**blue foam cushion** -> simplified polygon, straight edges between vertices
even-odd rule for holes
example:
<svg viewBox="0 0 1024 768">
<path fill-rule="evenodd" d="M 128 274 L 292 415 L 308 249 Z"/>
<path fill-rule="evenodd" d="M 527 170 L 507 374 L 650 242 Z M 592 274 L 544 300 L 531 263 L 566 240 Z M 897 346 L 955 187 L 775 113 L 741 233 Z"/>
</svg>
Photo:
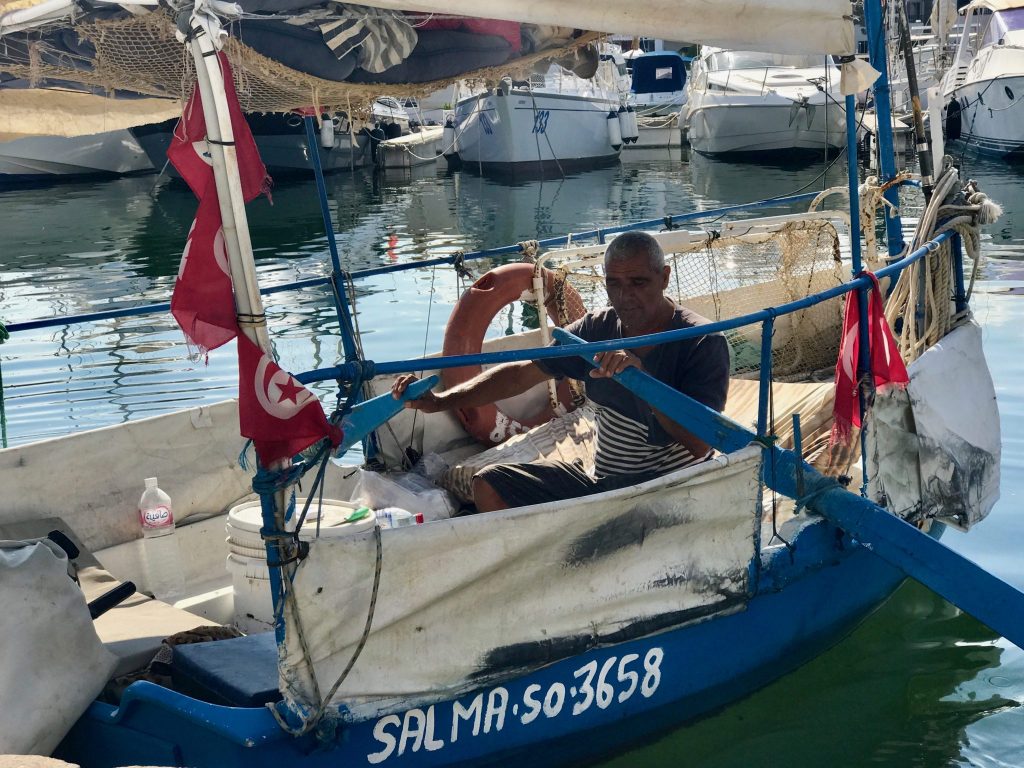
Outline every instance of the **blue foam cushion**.
<svg viewBox="0 0 1024 768">
<path fill-rule="evenodd" d="M 259 707 L 282 698 L 278 689 L 277 647 L 273 631 L 238 638 L 175 646 L 172 663 L 172 679 L 175 689 L 187 695 L 216 704 L 239 707 Z"/>
</svg>

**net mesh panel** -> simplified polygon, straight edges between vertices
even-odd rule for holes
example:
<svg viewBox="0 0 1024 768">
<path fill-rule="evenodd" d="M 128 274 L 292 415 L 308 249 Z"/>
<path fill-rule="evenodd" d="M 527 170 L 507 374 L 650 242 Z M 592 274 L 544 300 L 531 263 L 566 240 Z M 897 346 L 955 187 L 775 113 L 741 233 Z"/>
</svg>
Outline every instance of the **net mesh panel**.
<svg viewBox="0 0 1024 768">
<path fill-rule="evenodd" d="M 6 50 L 5 57 L 13 61 L 0 64 L 0 70 L 37 84 L 44 79 L 70 81 L 86 85 L 181 99 L 189 97 L 195 76 L 190 50 L 176 39 L 174 21 L 168 12 L 160 11 L 124 19 L 84 22 L 73 26 L 75 33 L 96 47 L 94 56 L 71 53 L 48 42 L 44 31 L 23 50 Z M 374 100 L 381 95 L 422 98 L 448 85 L 451 80 L 395 85 L 374 84 L 366 85 L 331 81 L 304 74 L 261 55 L 234 37 L 228 38 L 224 48 L 232 65 L 237 93 L 244 112 L 282 112 L 312 106 L 324 109 L 351 109 L 354 115 L 366 117 Z M 492 83 L 507 75 L 524 80 L 536 65 L 558 57 L 571 56 L 580 48 L 600 38 L 597 33 L 584 33 L 569 45 L 518 58 L 503 65 L 476 70 L 462 77 L 472 83 Z"/>
<path fill-rule="evenodd" d="M 818 219 L 787 222 L 770 233 L 755 225 L 748 233 L 722 238 L 711 232 L 685 248 L 666 254 L 666 261 L 672 268 L 668 293 L 680 304 L 715 322 L 795 301 L 842 283 L 846 271 L 840 259 L 838 231 L 830 221 Z M 791 380 L 831 378 L 837 360 L 843 308 L 843 299 L 838 297 L 776 319 L 772 345 L 773 379 Z M 761 323 L 729 331 L 726 335 L 731 348 L 733 376 L 754 378 L 760 369 Z M 587 264 L 567 271 L 567 281 L 578 291 L 586 308 L 609 306 L 603 280 L 603 258 L 596 257 Z M 557 250 L 546 254 L 548 266 L 557 266 Z"/>
</svg>

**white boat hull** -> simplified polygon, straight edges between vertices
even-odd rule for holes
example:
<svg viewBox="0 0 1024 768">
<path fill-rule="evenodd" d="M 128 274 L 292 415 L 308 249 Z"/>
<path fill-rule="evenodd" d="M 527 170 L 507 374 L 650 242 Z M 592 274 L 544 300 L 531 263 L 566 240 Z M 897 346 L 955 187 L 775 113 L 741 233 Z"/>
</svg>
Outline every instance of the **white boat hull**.
<svg viewBox="0 0 1024 768">
<path fill-rule="evenodd" d="M 691 99 L 687 118 L 689 143 L 694 150 L 705 154 L 750 153 L 780 151 L 822 151 L 841 149 L 847 145 L 843 113 L 838 107 L 827 108 L 822 104 L 795 105 L 791 102 L 775 103 L 769 98 L 753 97 L 726 102 Z"/>
<path fill-rule="evenodd" d="M 490 92 L 460 101 L 456 108 L 457 151 L 461 162 L 491 170 L 513 172 L 558 165 L 563 169 L 593 167 L 614 163 L 619 157 L 620 147 L 612 145 L 609 137 L 608 114 L 620 105 L 610 99 L 562 94 L 532 93 L 513 90 L 506 95 Z"/>
<path fill-rule="evenodd" d="M 947 117 L 949 112 L 950 99 L 955 99 L 960 107 L 961 132 L 960 138 L 964 143 L 982 153 L 1000 156 L 1024 154 L 1024 75 L 1015 75 L 968 82 L 953 90 L 947 102 Z"/>
<path fill-rule="evenodd" d="M 13 182 L 49 181 L 62 177 L 85 177 L 101 175 L 113 176 L 154 171 L 153 167 L 143 150 L 127 130 L 117 130 L 92 135 L 73 137 L 49 136 L 29 136 L 0 143 L 0 183 Z"/>
</svg>

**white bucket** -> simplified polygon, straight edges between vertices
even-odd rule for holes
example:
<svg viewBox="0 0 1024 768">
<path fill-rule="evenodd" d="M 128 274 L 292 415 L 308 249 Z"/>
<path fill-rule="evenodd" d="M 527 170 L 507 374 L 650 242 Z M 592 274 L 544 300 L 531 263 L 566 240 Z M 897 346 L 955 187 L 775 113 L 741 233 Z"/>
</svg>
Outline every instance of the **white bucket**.
<svg viewBox="0 0 1024 768">
<path fill-rule="evenodd" d="M 273 628 L 273 610 L 265 546 L 261 536 L 262 516 L 260 501 L 254 500 L 233 507 L 228 514 L 226 526 L 228 553 L 226 568 L 232 576 L 234 599 L 234 620 L 237 627 L 246 634 L 267 631 Z M 320 536 L 325 538 L 343 536 L 369 531 L 376 525 L 376 518 L 372 510 L 366 517 L 354 522 L 342 522 L 361 505 L 324 498 L 323 505 L 319 508 Z M 302 541 L 311 541 L 316 537 L 318 504 L 314 499 L 299 536 Z M 296 499 L 296 510 L 301 511 L 306 499 Z"/>
</svg>

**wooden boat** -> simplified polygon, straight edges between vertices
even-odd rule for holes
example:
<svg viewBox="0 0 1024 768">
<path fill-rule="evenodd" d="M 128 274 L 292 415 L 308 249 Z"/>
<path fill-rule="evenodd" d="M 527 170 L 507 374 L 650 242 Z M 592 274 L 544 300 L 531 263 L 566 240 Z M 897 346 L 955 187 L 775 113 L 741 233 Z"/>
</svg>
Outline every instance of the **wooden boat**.
<svg viewBox="0 0 1024 768">
<path fill-rule="evenodd" d="M 874 263 L 873 243 L 852 233 L 848 264 L 837 261 L 843 217 L 815 211 L 768 219 L 716 222 L 714 232 L 688 228 L 703 212 L 650 223 L 677 270 L 695 262 L 682 297 L 714 320 L 708 327 L 588 344 L 554 329 L 560 349 L 543 345 L 545 329 L 485 346 L 483 353 L 386 362 L 361 359 L 342 288 L 336 292 L 346 360 L 296 377 L 258 366 L 256 400 L 289 392 L 309 406 L 299 383 L 346 381 L 335 423 L 346 427 L 342 450 L 388 419 L 375 442 L 384 462 L 422 434 L 425 453 L 445 455 L 450 489 L 462 486 L 481 463 L 553 450 L 586 452 L 590 439 L 584 409 L 525 433 L 513 408 L 536 411 L 535 403 L 501 404 L 507 441 L 482 453 L 450 414 L 414 419 L 388 393 L 369 398 L 399 373 L 577 354 L 651 344 L 713 331 L 727 333 L 738 366 L 726 412 L 720 415 L 632 368 L 618 375 L 622 385 L 717 448 L 714 459 L 634 486 L 585 498 L 397 528 L 346 528 L 361 517 L 330 518 L 323 499 L 348 499 L 354 477 L 330 463 L 333 445 L 322 439 L 303 455 L 261 463 L 254 476 L 239 455 L 238 405 L 228 403 L 1 451 L 3 536 L 26 540 L 15 552 L 51 552 L 48 573 L 69 589 L 66 558 L 31 537 L 62 528 L 84 553 L 79 578 L 88 598 L 129 577 L 149 587 L 134 503 L 142 477 L 157 476 L 176 499 L 177 541 L 188 595 L 172 604 L 140 596 L 109 610 L 94 623 L 102 645 L 73 684 L 80 691 L 105 692 L 72 724 L 68 711 L 44 729 L 70 729 L 55 754 L 83 765 L 390 764 L 468 765 L 530 760 L 531 764 L 563 764 L 593 758 L 719 708 L 800 664 L 842 636 L 910 574 L 1016 642 L 1024 642 L 1024 596 L 937 543 L 947 525 L 966 529 L 984 517 L 998 493 L 998 422 L 992 385 L 966 301 L 957 233 L 933 231 L 945 203 L 960 194 L 955 170 L 946 169 L 910 252 L 875 273 L 893 291 L 889 311 L 901 314 L 900 352 L 909 358 L 909 388 L 877 392 L 867 412 L 861 450 L 828 454 L 831 385 L 808 381 L 812 338 L 829 366 L 850 342 L 841 342 L 842 296 L 851 295 L 865 318 L 872 277 L 836 281 L 837 270 Z M 233 263 L 249 246 L 234 144 L 213 26 L 188 40 L 200 77 L 214 178 L 224 183 L 225 249 Z M 229 632 L 196 627 L 235 621 L 243 591 L 261 576 L 247 571 L 225 587 L 223 529 L 238 530 L 250 491 L 260 494 L 254 559 L 265 558 L 273 631 L 193 644 Z M 573 282 L 582 298 L 600 299 L 600 256 L 613 229 L 522 245 L 519 250 Z M 831 20 L 795 9 L 806 45 L 853 45 L 844 3 L 815 3 Z M 234 286 L 237 307 L 257 344 L 268 344 L 257 285 L 237 271 Z M 845 332 L 863 340 L 861 357 L 840 357 L 838 367 L 872 377 L 866 321 Z M 992 208 L 973 190 L 963 223 L 968 247 Z M 28 668 L 42 692 L 70 682 L 20 658 L 5 661 L 6 671 Z M 185 631 L 174 640 L 169 679 L 164 655 L 136 678 L 106 677 L 138 669 L 168 635 Z M 57 465 L 75 478 L 73 496 L 40 495 Z M 737 43 L 725 22 L 717 30 L 693 29 L 679 37 Z M 302 469 L 314 472 L 307 505 L 296 503 L 293 489 Z M 931 282 L 936 299 L 909 313 L 918 281 Z M 604 18 L 619 30 L 651 34 L 656 27 Z M 721 275 L 706 267 L 727 262 L 726 254 L 741 268 Z M 583 4 L 572 8 L 583 24 L 599 22 Z M 775 5 L 764 4 L 778 30 L 787 28 Z M 852 478 L 821 475 L 815 466 L 851 472 Z M 473 254 L 438 259 L 461 267 Z M 891 256 L 903 247 L 889 232 Z"/>
</svg>

